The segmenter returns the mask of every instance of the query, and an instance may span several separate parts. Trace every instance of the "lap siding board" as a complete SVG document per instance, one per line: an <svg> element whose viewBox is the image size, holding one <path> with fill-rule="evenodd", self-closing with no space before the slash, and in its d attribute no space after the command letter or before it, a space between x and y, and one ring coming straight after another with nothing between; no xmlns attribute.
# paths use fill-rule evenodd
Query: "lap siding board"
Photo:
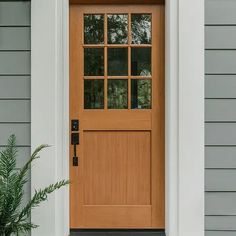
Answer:
<svg viewBox="0 0 236 236"><path fill-rule="evenodd" d="M6 144L8 136L15 133L17 137L17 145L20 146L17 161L17 167L22 166L28 159L30 155L30 147L31 143L30 136L31 121L30 108L31 103L30 100L31 93L30 88L30 46L31 48L30 39L30 1L0 1L0 33L1 37L0 44L0 135L0 150L2 150ZM23 205L30 199L30 184L25 185L25 195Z"/></svg>
<svg viewBox="0 0 236 236"><path fill-rule="evenodd" d="M205 129L205 162L206 166L205 177L205 216L205 236L232 236L236 234L235 224L236 220L235 198L236 190L234 184L236 180L236 117L234 111L236 107L236 95L235 91L236 85L236 72L235 68L236 54L235 50L236 48L235 40L236 32L236 2L229 0L205 0L205 50L205 67L205 120L206 124Z"/></svg>

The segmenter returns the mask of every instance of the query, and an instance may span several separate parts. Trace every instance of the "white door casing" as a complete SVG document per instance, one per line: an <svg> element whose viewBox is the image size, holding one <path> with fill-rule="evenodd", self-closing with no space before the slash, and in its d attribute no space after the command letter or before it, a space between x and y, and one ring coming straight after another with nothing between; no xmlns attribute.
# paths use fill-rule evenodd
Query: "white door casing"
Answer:
<svg viewBox="0 0 236 236"><path fill-rule="evenodd" d="M204 236L204 230L204 0L166 0L166 141L166 236ZM59 180L69 178L69 54L69 0L31 0L31 33L32 51L31 68L32 72L31 95L31 139L32 149L44 142L53 146L47 150L43 152L40 159L32 166L31 179L32 194L37 189ZM69 189L65 188L50 196L48 201L32 212L32 221L41 227L32 231L32 236L69 236Z"/></svg>

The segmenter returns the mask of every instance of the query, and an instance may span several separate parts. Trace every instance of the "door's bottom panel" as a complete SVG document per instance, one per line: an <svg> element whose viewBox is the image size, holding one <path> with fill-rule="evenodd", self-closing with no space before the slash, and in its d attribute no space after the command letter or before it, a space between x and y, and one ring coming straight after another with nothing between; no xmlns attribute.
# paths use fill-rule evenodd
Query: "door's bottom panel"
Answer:
<svg viewBox="0 0 236 236"><path fill-rule="evenodd" d="M70 236L165 236L165 230L125 230L96 230L98 229L92 230L81 230L71 229L71 233Z"/></svg>
<svg viewBox="0 0 236 236"><path fill-rule="evenodd" d="M79 228L137 228L151 228L151 206L84 206L83 209L84 217L81 221L85 223Z"/></svg>

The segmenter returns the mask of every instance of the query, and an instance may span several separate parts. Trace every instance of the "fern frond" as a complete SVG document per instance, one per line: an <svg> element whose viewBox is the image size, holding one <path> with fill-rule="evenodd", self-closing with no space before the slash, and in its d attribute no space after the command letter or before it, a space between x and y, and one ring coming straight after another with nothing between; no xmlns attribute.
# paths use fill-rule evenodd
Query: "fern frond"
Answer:
<svg viewBox="0 0 236 236"><path fill-rule="evenodd" d="M50 146L48 145L39 145L41 146L37 147L33 153L30 158L27 162L22 168L19 172L17 181L15 182L14 186L15 192L15 196L17 196L14 202L14 207L15 209L20 206L21 199L23 196L23 188L24 184L26 184L28 180L27 178L27 174L30 169L32 162L40 157L39 154L39 152L48 147Z"/></svg>
<svg viewBox="0 0 236 236"><path fill-rule="evenodd" d="M16 139L15 134L9 137L7 148L0 153L0 236L9 236L13 234L19 235L20 233L24 233L29 232L31 228L35 228L38 226L30 222L29 222L31 210L36 207L42 202L47 200L49 194L62 187L68 184L70 182L64 180L40 190L35 192L33 197L23 209L21 205L24 195L24 185L30 180L27 178L27 174L30 169L31 165L33 161L39 158L39 152L50 146L47 145L42 145L37 148L32 154L29 160L20 170L16 170L16 155L17 157Z"/></svg>
<svg viewBox="0 0 236 236"><path fill-rule="evenodd" d="M38 156L39 152L48 147L51 147L48 145L44 144L42 145L41 145L35 149L35 150L31 156L29 160L22 168L20 172L19 177L20 179L24 179L23 178L26 174L27 172L30 168L32 162L37 159L40 158L39 154Z"/></svg>
<svg viewBox="0 0 236 236"><path fill-rule="evenodd" d="M62 181L55 183L57 184L52 184L47 187L43 189L41 189L37 191L35 191L35 193L33 197L29 203L24 207L19 216L19 220L25 219L25 218L29 217L32 209L38 206L39 206L40 203L45 201L48 199L48 195L55 191L55 190L60 189L60 188L69 184L69 181L63 180Z"/></svg>
<svg viewBox="0 0 236 236"><path fill-rule="evenodd" d="M4 151L0 152L0 178L2 178L7 179L14 170L16 167L16 158L17 152L16 143L16 139L15 135L11 135L9 139L8 140L7 148Z"/></svg>
<svg viewBox="0 0 236 236"><path fill-rule="evenodd" d="M8 235L7 234L11 235L13 233L17 235L19 235L21 233L26 233L30 232L31 229L35 228L39 227L38 226L29 222L24 222L22 223L18 223L12 224L6 227L5 231L6 233L4 234Z"/></svg>

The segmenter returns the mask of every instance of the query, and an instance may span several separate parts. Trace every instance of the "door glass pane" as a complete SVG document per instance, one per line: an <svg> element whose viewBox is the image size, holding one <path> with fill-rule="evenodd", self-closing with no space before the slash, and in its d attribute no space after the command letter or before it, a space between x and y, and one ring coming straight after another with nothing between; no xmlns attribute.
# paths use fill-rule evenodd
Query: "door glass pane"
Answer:
<svg viewBox="0 0 236 236"><path fill-rule="evenodd" d="M104 43L104 17L103 15L87 14L85 15L84 16L84 43L87 44L100 44Z"/></svg>
<svg viewBox="0 0 236 236"><path fill-rule="evenodd" d="M108 75L111 76L123 76L128 75L128 49L126 48L108 48Z"/></svg>
<svg viewBox="0 0 236 236"><path fill-rule="evenodd" d="M96 79L92 80L88 79L85 79L84 82L84 108L87 109L103 109L104 107L104 80L100 79Z"/></svg>
<svg viewBox="0 0 236 236"><path fill-rule="evenodd" d="M104 74L104 49L102 48L85 48L84 51L84 75L87 76L103 76Z"/></svg>
<svg viewBox="0 0 236 236"><path fill-rule="evenodd" d="M123 80L111 79L109 80L108 81L108 109L127 109L128 107L128 80L122 79Z"/></svg>
<svg viewBox="0 0 236 236"><path fill-rule="evenodd" d="M150 76L151 74L151 48L132 48L131 53L131 74L135 76L137 75L144 76Z"/></svg>
<svg viewBox="0 0 236 236"><path fill-rule="evenodd" d="M127 44L128 42L128 15L126 14L114 14L106 16L108 17L108 43L111 44Z"/></svg>
<svg viewBox="0 0 236 236"><path fill-rule="evenodd" d="M151 14L132 14L131 16L131 20L132 38L132 44L151 44Z"/></svg>
<svg viewBox="0 0 236 236"><path fill-rule="evenodd" d="M132 79L131 82L131 108L134 109L151 109L151 89L152 91L151 84L151 80Z"/></svg>

